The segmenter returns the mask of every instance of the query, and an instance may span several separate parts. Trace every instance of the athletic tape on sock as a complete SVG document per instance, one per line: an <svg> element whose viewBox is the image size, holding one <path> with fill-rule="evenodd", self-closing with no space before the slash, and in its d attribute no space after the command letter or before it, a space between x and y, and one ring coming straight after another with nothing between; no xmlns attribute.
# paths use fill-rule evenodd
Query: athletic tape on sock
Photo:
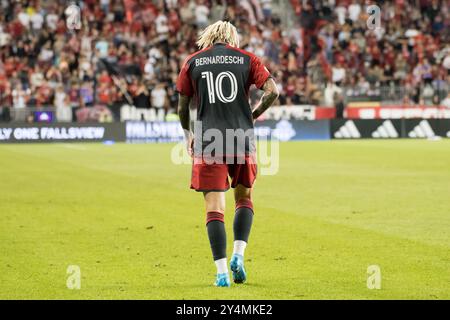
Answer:
<svg viewBox="0 0 450 320"><path fill-rule="evenodd" d="M222 212L216 211L209 211L211 212L207 212L206 219L206 224L207 224L212 221L219 221L224 222L224 215Z"/></svg>
<svg viewBox="0 0 450 320"><path fill-rule="evenodd" d="M239 199L236 203L236 210L240 208L245 207L251 209L253 212L253 204L251 200L246 198L241 198L243 199Z"/></svg>

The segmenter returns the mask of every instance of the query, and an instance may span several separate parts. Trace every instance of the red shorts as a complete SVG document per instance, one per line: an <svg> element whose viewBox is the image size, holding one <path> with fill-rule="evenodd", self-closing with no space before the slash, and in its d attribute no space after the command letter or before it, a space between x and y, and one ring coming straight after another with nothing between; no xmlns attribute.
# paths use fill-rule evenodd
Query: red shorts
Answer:
<svg viewBox="0 0 450 320"><path fill-rule="evenodd" d="M253 158L247 157L245 159L245 163L236 163L231 164L223 163L215 163L209 164L201 160L195 160L192 168L191 189L195 189L197 191L227 191L230 187L228 176L232 179L231 186L233 188L240 184L248 188L252 187L256 178L257 172L257 165Z"/></svg>

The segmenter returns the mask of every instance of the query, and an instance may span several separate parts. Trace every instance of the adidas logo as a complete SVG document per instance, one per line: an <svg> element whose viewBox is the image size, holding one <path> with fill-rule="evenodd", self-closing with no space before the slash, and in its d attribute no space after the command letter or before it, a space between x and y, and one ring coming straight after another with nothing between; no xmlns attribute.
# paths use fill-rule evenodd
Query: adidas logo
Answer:
<svg viewBox="0 0 450 320"><path fill-rule="evenodd" d="M416 126L415 126L413 130L408 133L409 138L430 138L435 137L435 134L428 121L424 120L423 120Z"/></svg>
<svg viewBox="0 0 450 320"><path fill-rule="evenodd" d="M397 138L400 136L399 135L395 128L393 124L390 120L386 120L372 133L372 137L375 138Z"/></svg>
<svg viewBox="0 0 450 320"><path fill-rule="evenodd" d="M359 138L362 136L361 135L357 128L352 120L349 120L345 122L343 126L342 126L334 133L334 137L337 138Z"/></svg>

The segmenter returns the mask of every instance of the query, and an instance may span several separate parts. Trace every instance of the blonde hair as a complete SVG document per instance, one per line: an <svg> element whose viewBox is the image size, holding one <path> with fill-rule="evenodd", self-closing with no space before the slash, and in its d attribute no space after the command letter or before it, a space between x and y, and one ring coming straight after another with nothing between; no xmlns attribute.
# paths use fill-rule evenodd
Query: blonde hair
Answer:
<svg viewBox="0 0 450 320"><path fill-rule="evenodd" d="M239 47L239 37L235 26L229 22L225 21L218 21L213 24L208 26L202 31L198 39L197 44L200 49L203 49L213 45L214 43L221 42L226 43L234 47Z"/></svg>

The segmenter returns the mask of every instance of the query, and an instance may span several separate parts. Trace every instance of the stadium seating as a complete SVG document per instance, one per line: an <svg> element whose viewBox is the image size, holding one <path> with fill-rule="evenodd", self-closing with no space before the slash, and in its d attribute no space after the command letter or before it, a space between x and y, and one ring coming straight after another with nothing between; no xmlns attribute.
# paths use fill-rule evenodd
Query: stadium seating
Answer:
<svg viewBox="0 0 450 320"><path fill-rule="evenodd" d="M67 23L69 13L65 1L1 1L0 37L0 121L18 117L23 121L25 112L34 108L57 108L61 119L67 121L88 113L78 108L100 106L109 108L116 120L120 120L120 109L124 104L146 109L151 108L168 112L175 110L177 103L174 84L182 62L187 55L195 50L195 41L199 31L212 20L229 19L237 26L241 34L242 47L262 57L280 85L280 105L315 105L334 107L342 98L346 103L376 101L381 105L436 106L441 105L449 90L450 77L449 12L441 9L444 1L418 1L421 6L409 6L407 1L383 2L380 8L381 29L371 30L366 26L368 15L363 1L306 1L292 0L287 4L280 0L199 0L195 1L183 0L148 1L132 0L78 1L81 14L81 29L68 30ZM253 92L250 97L255 101L259 93ZM28 121L33 121L32 117L24 117Z"/></svg>

